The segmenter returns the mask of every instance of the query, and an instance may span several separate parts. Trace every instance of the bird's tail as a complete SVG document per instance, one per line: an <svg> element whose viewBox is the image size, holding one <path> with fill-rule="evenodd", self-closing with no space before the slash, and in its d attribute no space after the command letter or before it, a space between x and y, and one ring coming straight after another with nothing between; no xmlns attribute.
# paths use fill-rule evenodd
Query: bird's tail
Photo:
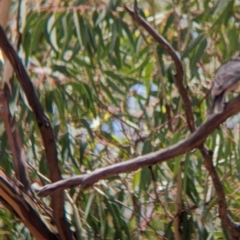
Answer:
<svg viewBox="0 0 240 240"><path fill-rule="evenodd" d="M209 116L213 114L215 109L217 109L218 114L219 113L223 112L224 108L224 92L220 94L219 95L214 97L212 104L209 110L208 111L207 115Z"/></svg>

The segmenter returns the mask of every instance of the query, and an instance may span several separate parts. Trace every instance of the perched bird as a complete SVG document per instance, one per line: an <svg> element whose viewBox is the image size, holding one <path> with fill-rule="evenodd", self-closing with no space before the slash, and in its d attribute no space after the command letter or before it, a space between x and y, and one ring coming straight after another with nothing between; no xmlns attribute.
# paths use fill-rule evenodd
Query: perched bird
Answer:
<svg viewBox="0 0 240 240"><path fill-rule="evenodd" d="M215 80L212 89L213 102L208 112L208 116L209 115L213 114L216 108L217 112L222 112L224 109L224 99L225 93L232 91L237 89L238 85L240 85L240 57L234 57L227 63L222 66L218 71L215 77Z"/></svg>

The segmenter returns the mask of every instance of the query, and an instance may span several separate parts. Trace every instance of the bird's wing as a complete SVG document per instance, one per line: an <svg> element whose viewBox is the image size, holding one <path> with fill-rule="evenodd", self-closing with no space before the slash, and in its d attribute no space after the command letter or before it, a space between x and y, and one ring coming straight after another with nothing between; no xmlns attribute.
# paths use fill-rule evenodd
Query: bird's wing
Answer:
<svg viewBox="0 0 240 240"><path fill-rule="evenodd" d="M228 62L229 63L223 65L219 70L216 75L214 84L212 90L212 95L215 96L216 96L224 92L231 91L235 88L237 84L240 84L240 58L235 58Z"/></svg>

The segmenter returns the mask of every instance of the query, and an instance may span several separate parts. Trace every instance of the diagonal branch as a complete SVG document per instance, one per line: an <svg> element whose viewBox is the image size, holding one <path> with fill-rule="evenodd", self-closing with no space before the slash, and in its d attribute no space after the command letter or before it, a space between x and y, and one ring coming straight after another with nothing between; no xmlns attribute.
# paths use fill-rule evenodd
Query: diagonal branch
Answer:
<svg viewBox="0 0 240 240"><path fill-rule="evenodd" d="M218 204L219 216L222 221L226 227L228 231L228 233L231 235L231 239L239 239L240 237L240 225L236 224L232 220L228 215L228 208L226 200L222 182L221 181L213 164L212 158L212 154L209 150L208 152L203 146L200 150L201 152L204 156L204 163L212 179L216 193Z"/></svg>
<svg viewBox="0 0 240 240"><path fill-rule="evenodd" d="M0 89L0 105L1 109L0 114L0 118L3 119L4 124L8 139L9 144L13 158L14 169L16 174L17 179L20 181L23 187L22 188L25 192L26 193L30 193L30 188L27 170L26 165L26 158L22 145L21 140L18 129L15 123L15 118L11 116L9 109L8 101L8 97L6 95L8 91L9 93L7 85L4 85L4 89Z"/></svg>
<svg viewBox="0 0 240 240"><path fill-rule="evenodd" d="M16 52L12 46L9 42L2 27L0 25L0 47L3 52L7 58L10 62L17 76L17 78L26 96L28 103L31 107L34 113L43 141L45 149L47 162L50 174L50 178L52 182L55 182L61 180L61 173L58 164L56 145L52 127L37 96L32 83L21 61ZM52 204L54 219L56 223L61 239L72 239L72 235L64 214L64 199L63 192L57 190L52 196Z"/></svg>
<svg viewBox="0 0 240 240"><path fill-rule="evenodd" d="M9 103L10 93L13 76L13 69L10 63L3 53L4 65L2 77L3 85L2 83L3 89L0 90L0 99L1 109L0 116L3 120L9 143L13 158L14 169L16 174L17 179L23 184L22 190L26 192L30 193L30 187L28 178L28 174L26 168L26 158L22 147L21 140L18 129L15 124L15 118L10 115L9 108ZM6 29L8 22L9 13L12 1L8 0L4 0L0 2L0 24Z"/></svg>
<svg viewBox="0 0 240 240"><path fill-rule="evenodd" d="M141 156L137 158L127 161L98 169L88 174L77 176L51 184L45 185L39 193L40 196L45 196L59 189L63 189L77 186L79 185L83 188L89 187L100 180L119 174L137 170L144 167L165 161L185 153L195 148L199 148L204 158L204 163L210 174L214 184L218 201L220 218L228 230L233 239L238 239L240 236L239 226L236 224L229 218L227 210L227 205L222 184L213 165L211 152L206 150L203 146L203 143L210 134L222 123L228 118L240 111L240 96L226 104L224 112L212 116L195 131L190 137L183 141L166 149Z"/></svg>
<svg viewBox="0 0 240 240"><path fill-rule="evenodd" d="M137 0L134 0L134 11L126 7L125 8L127 12L131 15L133 19L141 25L159 44L171 57L175 65L176 69L176 84L179 92L183 100L185 106L185 110L188 126L191 132L195 132L194 120L191 106L191 102L187 93L186 89L183 84L183 68L180 60L176 53L170 44L159 34L138 14L137 9ZM204 146L202 142L198 147L203 157L205 166L209 172L213 182L218 200L219 209L220 217L222 221L225 225L233 238L240 237L240 233L234 224L228 216L227 211L227 205L224 192L223 187L212 161L212 157Z"/></svg>
<svg viewBox="0 0 240 240"><path fill-rule="evenodd" d="M191 106L191 102L187 93L187 91L183 84L183 77L184 73L182 64L176 52L172 47L157 31L153 29L151 25L148 23L138 14L136 5L135 6L135 11L132 10L125 6L126 11L130 14L132 18L144 28L156 41L171 57L175 65L176 69L176 85L183 101L185 106L185 110L188 126L191 132L195 132L194 120ZM136 4L136 0L135 3Z"/></svg>
<svg viewBox="0 0 240 240"><path fill-rule="evenodd" d="M225 110L223 113L219 113L212 116L204 123L188 138L166 149L147 154L127 161L111 165L103 168L97 169L91 173L74 177L51 184L46 185L39 193L40 196L45 196L52 193L58 189L63 189L80 185L83 189L91 186L100 180L119 174L138 170L138 169L162 162L183 154L195 148L198 148L215 129L229 117L239 112L240 110L240 96L226 104Z"/></svg>
<svg viewBox="0 0 240 240"><path fill-rule="evenodd" d="M17 217L24 223L35 238L40 240L47 239L58 239L58 234L54 226L51 225L51 223L46 221L41 215L38 211L38 209L34 201L26 194L20 190L21 187L15 182L14 182L5 175L3 171L0 170L0 199L3 204Z"/></svg>

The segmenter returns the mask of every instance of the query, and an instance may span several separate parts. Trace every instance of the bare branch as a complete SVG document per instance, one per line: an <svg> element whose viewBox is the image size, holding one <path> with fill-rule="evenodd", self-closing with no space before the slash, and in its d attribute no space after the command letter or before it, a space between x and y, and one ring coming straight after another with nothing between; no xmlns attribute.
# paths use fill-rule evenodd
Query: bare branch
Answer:
<svg viewBox="0 0 240 240"><path fill-rule="evenodd" d="M26 158L22 148L21 140L19 134L18 130L15 124L15 119L11 115L9 111L8 103L9 103L11 87L13 75L13 69L10 63L3 53L4 62L3 77L3 89L0 90L0 102L2 109L0 114L2 119L3 119L10 147L13 157L14 169L16 173L17 178L23 185L22 189L26 192L30 193L30 188L28 178L28 174L26 168ZM0 26L1 24L5 30L8 23L8 17L10 9L11 1L7 0L0 1Z"/></svg>
<svg viewBox="0 0 240 240"><path fill-rule="evenodd" d="M183 68L180 60L176 53L170 44L159 34L138 14L137 9L137 0L134 0L134 11L130 10L129 8L125 7L126 11L131 15L133 19L141 25L165 50L170 55L172 59L175 64L176 70L176 84L179 92L183 100L185 106L185 110L188 126L191 132L195 132L194 120L191 106L191 102L187 93L186 89L183 84ZM219 206L220 217L223 222L227 228L229 232L233 238L240 237L240 232L235 225L227 215L227 206L222 184L216 171L212 163L212 157L210 157L209 152L204 146L202 141L201 145L197 146L201 152L204 159L204 163L209 172L216 190ZM204 126L207 122L206 123L201 126ZM195 134L191 135L194 136Z"/></svg>
<svg viewBox="0 0 240 240"><path fill-rule="evenodd" d="M125 6L126 11L130 14L132 18L144 28L157 42L171 57L175 65L176 69L176 84L179 92L183 100L185 106L185 110L188 126L191 132L195 132L194 120L191 106L191 102L187 93L187 91L183 84L183 79L184 73L182 64L177 54L170 44L155 30L152 27L149 23L148 23L138 14L137 9L136 2L138 1L135 1L134 11Z"/></svg>
<svg viewBox="0 0 240 240"><path fill-rule="evenodd" d="M240 111L240 96L226 104L224 113L219 113L212 116L204 123L188 138L172 146L167 149L158 151L151 153L123 162L111 165L103 168L97 169L91 173L77 176L51 184L44 186L42 190L39 193L40 196L45 196L52 193L58 189L63 189L81 185L82 188L86 188L91 186L100 180L119 174L137 170L141 168L149 166L154 164L159 163L183 154L195 148L198 148L213 131L222 123L229 117L235 114Z"/></svg>
<svg viewBox="0 0 240 240"><path fill-rule="evenodd" d="M60 169L58 165L57 153L55 140L52 128L48 118L45 113L43 108L40 103L35 91L32 83L21 61L16 52L9 42L2 27L0 25L0 47L3 52L6 56L10 62L17 76L19 82L34 113L43 141L45 149L47 162L50 174L50 178L52 182L55 182L61 180L61 176ZM72 239L72 235L68 224L65 218L64 211L64 201L63 192L57 190L52 196L52 204L54 219L56 223L61 239Z"/></svg>
<svg viewBox="0 0 240 240"><path fill-rule="evenodd" d="M7 28L8 22L9 13L11 5L12 0L4 0L0 1L0 24L3 28L4 30ZM11 88L12 79L13 75L13 69L9 61L3 52L4 65L3 72L3 83L7 84L10 90Z"/></svg>
<svg viewBox="0 0 240 240"><path fill-rule="evenodd" d="M216 193L218 202L219 216L222 221L228 230L228 233L231 235L231 239L239 239L240 237L240 225L237 224L232 221L228 215L228 208L226 200L222 183L219 177L213 164L212 158L212 154L209 150L208 152L203 146L200 150L204 156L204 163L212 179ZM240 99L240 97L237 98Z"/></svg>
<svg viewBox="0 0 240 240"><path fill-rule="evenodd" d="M17 217L21 219L21 220L27 227L36 239L40 240L49 239L58 239L58 234L55 227L45 220L38 211L36 206L33 200L26 194L20 190L20 186L16 183L11 181L4 173L4 172L0 170L0 199L3 204Z"/></svg>
<svg viewBox="0 0 240 240"><path fill-rule="evenodd" d="M8 100L9 99L6 95L8 91L8 88L6 84L5 85L4 84L5 88L0 90L0 108L1 106L0 116L3 120L8 139L8 140L13 158L14 168L17 178L22 184L23 186L22 191L23 189L26 193L30 193L30 189L28 175L26 167L26 157L22 147L22 145L18 129L15 123L15 119L11 116L9 109Z"/></svg>

